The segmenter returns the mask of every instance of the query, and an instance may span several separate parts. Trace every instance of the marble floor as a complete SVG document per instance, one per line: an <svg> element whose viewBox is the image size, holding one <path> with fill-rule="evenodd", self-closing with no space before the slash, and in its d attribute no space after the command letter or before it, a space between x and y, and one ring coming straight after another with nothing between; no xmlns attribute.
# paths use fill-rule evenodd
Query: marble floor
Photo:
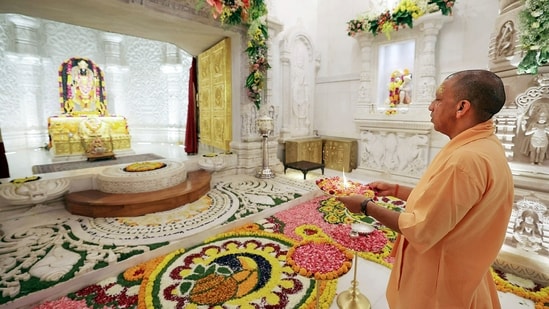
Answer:
<svg viewBox="0 0 549 309"><path fill-rule="evenodd" d="M370 300L373 309L387 309L388 307L384 294L390 270L385 267L375 263L359 259L357 271L357 279L359 290ZM42 148L35 149L22 149L6 153L9 165L11 178L15 178L26 177L32 175L32 165L52 163L52 156L48 151ZM184 161L192 158L186 154L182 145L147 143L137 143L131 146L136 154L145 153L154 153L162 156L168 159L180 160ZM531 300L524 299L509 293L499 293L503 309L534 309L534 304ZM339 280L337 293L348 290L351 285L353 278L352 270ZM288 170L284 177L289 177L297 179L303 179L303 175L298 171ZM358 174L348 173L347 177L356 181L367 182L372 179L364 179L364 177ZM312 171L307 174L307 179L314 179L323 176L318 172ZM341 171L335 171L327 169L324 176L332 176L341 175ZM338 308L335 300L329 309L334 309Z"/></svg>

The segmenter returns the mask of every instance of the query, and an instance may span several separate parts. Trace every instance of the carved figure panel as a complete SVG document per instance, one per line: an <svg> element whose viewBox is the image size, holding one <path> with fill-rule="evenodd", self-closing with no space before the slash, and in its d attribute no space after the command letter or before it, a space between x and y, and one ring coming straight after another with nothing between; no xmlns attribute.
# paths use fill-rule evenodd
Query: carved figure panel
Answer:
<svg viewBox="0 0 549 309"><path fill-rule="evenodd" d="M294 127L300 135L308 135L311 123L311 117L310 112L312 109L313 99L314 79L311 75L313 64L313 60L311 56L310 47L307 42L301 38L296 40L292 53L291 80L292 80L291 89L292 114L294 121Z"/></svg>
<svg viewBox="0 0 549 309"><path fill-rule="evenodd" d="M514 22L512 20L508 20L501 26L496 38L495 55L497 57L507 57L513 55L515 47L516 33Z"/></svg>
<svg viewBox="0 0 549 309"><path fill-rule="evenodd" d="M283 137L296 137L311 136L313 130L314 98L316 79L316 73L319 64L319 60L315 55L311 38L301 30L296 28L288 32L284 37L281 43L280 59L281 63L282 85L281 89L283 97L282 116L282 127L280 130Z"/></svg>
<svg viewBox="0 0 549 309"><path fill-rule="evenodd" d="M395 174L419 178L427 166L428 162L429 136L425 134L417 134L401 132L382 131L372 130L364 130L360 132L360 167L378 171L390 171Z"/></svg>
<svg viewBox="0 0 549 309"><path fill-rule="evenodd" d="M493 31L490 37L488 53L489 69L494 72L500 72L510 70L515 70L518 64L521 60L523 56L523 52L520 41L518 27L519 23L519 19L518 15L521 10L516 5L512 5L505 12L501 12L495 23Z"/></svg>
<svg viewBox="0 0 549 309"><path fill-rule="evenodd" d="M505 242L506 244L516 248L530 252L534 252L540 255L549 257L549 209L545 203L534 195L528 195L515 203L509 223L508 230Z"/></svg>
<svg viewBox="0 0 549 309"><path fill-rule="evenodd" d="M528 163L534 165L548 165L549 153L548 155L549 137L549 123L546 122L549 115L549 86L532 87L517 97L516 102L518 107L517 111L516 126L516 134L514 137L514 153L513 160L517 162Z"/></svg>

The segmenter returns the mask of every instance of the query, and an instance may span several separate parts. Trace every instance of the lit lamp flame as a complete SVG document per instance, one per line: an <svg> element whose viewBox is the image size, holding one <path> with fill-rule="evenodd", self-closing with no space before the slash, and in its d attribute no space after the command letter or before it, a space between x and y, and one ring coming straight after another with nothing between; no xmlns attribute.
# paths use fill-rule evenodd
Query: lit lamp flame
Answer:
<svg viewBox="0 0 549 309"><path fill-rule="evenodd" d="M342 175L343 183L343 193L346 194L347 192L348 186L348 182L344 172L344 170L342 171L343 177Z"/></svg>

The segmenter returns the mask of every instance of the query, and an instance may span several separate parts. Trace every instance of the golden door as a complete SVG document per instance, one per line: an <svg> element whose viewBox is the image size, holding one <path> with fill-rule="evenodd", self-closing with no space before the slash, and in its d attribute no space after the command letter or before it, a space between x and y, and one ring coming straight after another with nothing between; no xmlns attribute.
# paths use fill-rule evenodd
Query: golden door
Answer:
<svg viewBox="0 0 549 309"><path fill-rule="evenodd" d="M209 145L226 151L230 151L230 143L232 139L232 121L231 60L230 38L226 38L198 56L198 96L199 126L200 130L199 135L200 142L205 145Z"/></svg>

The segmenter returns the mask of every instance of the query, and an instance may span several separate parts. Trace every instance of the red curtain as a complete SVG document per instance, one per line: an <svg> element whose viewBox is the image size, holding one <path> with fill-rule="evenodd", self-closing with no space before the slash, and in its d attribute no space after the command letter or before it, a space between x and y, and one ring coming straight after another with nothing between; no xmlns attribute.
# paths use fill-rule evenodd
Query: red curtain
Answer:
<svg viewBox="0 0 549 309"><path fill-rule="evenodd" d="M6 155L5 154L5 150L4 145L1 134L1 129L0 132L0 178L9 178L10 176L8 164Z"/></svg>
<svg viewBox="0 0 549 309"><path fill-rule="evenodd" d="M196 97L197 89L196 59L194 56L189 73L188 96L188 101L187 122L186 127L185 146L185 150L187 154L198 154L198 140L197 115Z"/></svg>

